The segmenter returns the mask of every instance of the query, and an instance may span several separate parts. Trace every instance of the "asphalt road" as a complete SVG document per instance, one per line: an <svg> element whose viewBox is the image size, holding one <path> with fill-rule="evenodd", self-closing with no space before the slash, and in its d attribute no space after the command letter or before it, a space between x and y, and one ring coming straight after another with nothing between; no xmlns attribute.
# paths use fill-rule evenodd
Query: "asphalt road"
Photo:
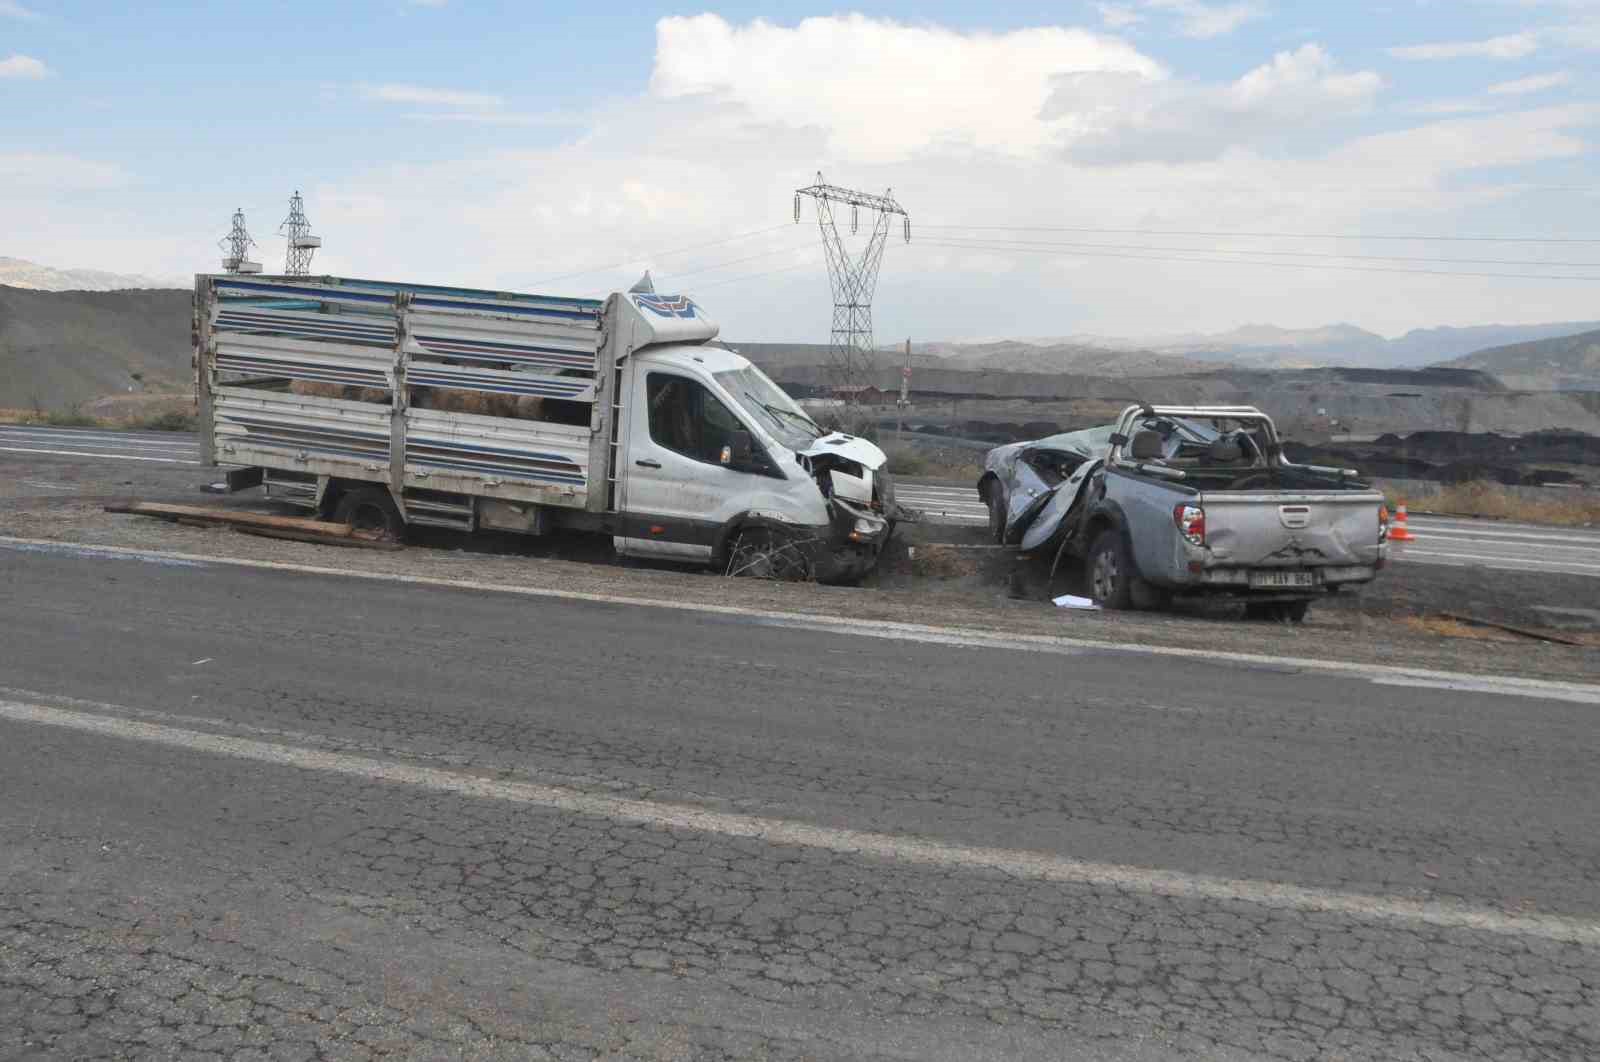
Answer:
<svg viewBox="0 0 1600 1062"><path fill-rule="evenodd" d="M1569 529L1495 521L1411 515L1409 525L1417 540L1393 545L1390 557L1398 562L1480 567L1505 570L1600 577L1600 531ZM897 500L922 511L930 521L957 524L987 524L987 511L972 487L925 484L897 485Z"/></svg>
<svg viewBox="0 0 1600 1062"><path fill-rule="evenodd" d="M1599 686L1477 684L1471 678L1176 658L1155 650L1046 650L734 615L459 590L47 547L2 546L0 571L0 1058L134 1056L595 1058L1103 1058L1586 1059L1600 1054Z"/></svg>

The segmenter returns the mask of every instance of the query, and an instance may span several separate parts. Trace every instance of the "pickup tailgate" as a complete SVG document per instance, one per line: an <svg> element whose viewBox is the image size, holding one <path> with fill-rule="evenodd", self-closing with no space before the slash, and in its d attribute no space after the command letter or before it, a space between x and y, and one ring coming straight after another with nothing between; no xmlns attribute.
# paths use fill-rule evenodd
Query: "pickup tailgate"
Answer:
<svg viewBox="0 0 1600 1062"><path fill-rule="evenodd" d="M1202 493L1200 500L1205 512L1205 538L1211 566L1257 568L1374 565L1381 553L1379 510L1385 499L1377 491L1343 491L1320 493L1233 492Z"/></svg>

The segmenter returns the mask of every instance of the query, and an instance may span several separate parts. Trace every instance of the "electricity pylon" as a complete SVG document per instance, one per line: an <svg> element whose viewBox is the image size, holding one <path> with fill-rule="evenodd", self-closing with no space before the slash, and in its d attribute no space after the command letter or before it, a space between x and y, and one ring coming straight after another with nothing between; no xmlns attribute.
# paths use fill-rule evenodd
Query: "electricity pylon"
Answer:
<svg viewBox="0 0 1600 1062"><path fill-rule="evenodd" d="M290 213L280 226L278 232L286 237L285 274L290 275L309 275L312 256L321 245L321 238L311 234L309 222L305 215L302 195L296 190L290 199Z"/></svg>
<svg viewBox="0 0 1600 1062"><path fill-rule="evenodd" d="M904 240L910 241L910 217L889 191L880 196L829 185L818 172L816 184L796 191L794 199L795 222L801 222L801 197L811 197L816 201L818 222L827 259L834 306L829 348L829 363L834 386L849 402L858 397L862 374L873 348L872 301L892 215L902 216ZM859 232L862 209L869 211L871 228L866 245L858 255L852 255L836 225L834 204L850 207L850 234Z"/></svg>
<svg viewBox="0 0 1600 1062"><path fill-rule="evenodd" d="M259 263L248 259L249 249L256 244L247 231L244 214L241 207L232 216L231 231L218 242L218 247L224 251L222 266L227 273L261 273L261 267Z"/></svg>

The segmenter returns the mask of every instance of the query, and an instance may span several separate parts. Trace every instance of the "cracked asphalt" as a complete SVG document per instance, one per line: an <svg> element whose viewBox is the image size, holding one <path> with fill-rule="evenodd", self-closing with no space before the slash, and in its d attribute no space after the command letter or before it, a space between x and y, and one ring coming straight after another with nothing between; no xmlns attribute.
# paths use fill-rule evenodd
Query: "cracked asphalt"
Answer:
<svg viewBox="0 0 1600 1062"><path fill-rule="evenodd" d="M1600 1056L1600 783L1594 700L1543 698L1096 650L1068 654L875 639L749 618L233 568L0 548L0 708L0 806L0 1058L1107 1059L1589 1059ZM944 856L948 852L1034 853L1067 868L1053 880ZM788 843L739 832L745 822L795 824ZM1445 924L1415 915L1419 902L1479 915ZM1560 933L1530 930L1537 917L1560 919ZM610 813L620 804L685 814Z"/></svg>

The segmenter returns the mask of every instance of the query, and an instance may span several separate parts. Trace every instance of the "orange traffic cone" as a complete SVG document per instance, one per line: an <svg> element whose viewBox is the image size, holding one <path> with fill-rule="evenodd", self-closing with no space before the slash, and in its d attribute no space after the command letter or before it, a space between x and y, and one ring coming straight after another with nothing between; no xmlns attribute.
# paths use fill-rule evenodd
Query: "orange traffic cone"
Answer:
<svg viewBox="0 0 1600 1062"><path fill-rule="evenodd" d="M1402 502L1398 506L1392 522L1389 534L1389 540L1402 542L1413 541L1415 537L1409 532L1407 509L1406 505Z"/></svg>

